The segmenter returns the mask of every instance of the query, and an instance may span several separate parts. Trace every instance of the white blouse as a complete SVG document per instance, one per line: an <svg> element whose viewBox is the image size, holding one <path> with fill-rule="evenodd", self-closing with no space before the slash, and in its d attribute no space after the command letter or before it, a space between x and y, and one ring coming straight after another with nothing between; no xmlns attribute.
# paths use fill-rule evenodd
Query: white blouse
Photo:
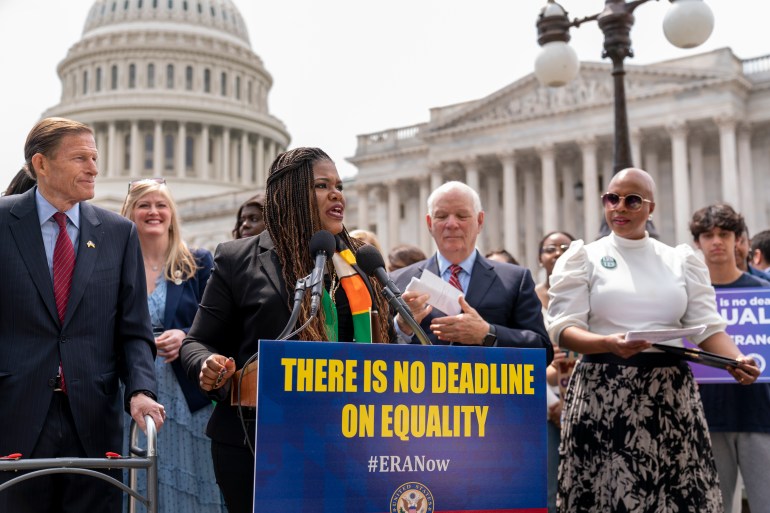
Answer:
<svg viewBox="0 0 770 513"><path fill-rule="evenodd" d="M634 240L622 238L612 234L589 244L577 239L557 261L550 279L549 304L546 326L551 340L557 345L561 331L570 326L576 326L596 334L606 335L634 330L670 329L706 325L706 331L691 340L698 344L716 332L723 331L726 324L717 311L714 289L711 285L708 269L688 245L683 244L673 248L645 235L644 239ZM681 346L681 340L671 341Z"/></svg>

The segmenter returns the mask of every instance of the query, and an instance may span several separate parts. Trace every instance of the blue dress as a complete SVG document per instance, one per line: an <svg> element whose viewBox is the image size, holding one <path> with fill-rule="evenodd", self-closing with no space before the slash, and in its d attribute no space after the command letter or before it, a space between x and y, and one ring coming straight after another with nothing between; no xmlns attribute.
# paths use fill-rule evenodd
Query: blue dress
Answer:
<svg viewBox="0 0 770 513"><path fill-rule="evenodd" d="M191 413L171 365L164 362L162 356L155 359L158 388L158 402L165 407L166 421L158 433L158 473L159 487L158 512L213 513L222 513L226 511L214 474L209 440L205 433L205 428L214 407L210 405ZM165 313L167 283L161 275L153 292L148 296L148 304L154 331L161 330ZM137 490L144 495L146 491L145 472L141 471L138 475ZM139 434L139 447L146 447L145 435ZM143 505L137 504L137 511L145 511ZM127 444L123 454L128 454Z"/></svg>

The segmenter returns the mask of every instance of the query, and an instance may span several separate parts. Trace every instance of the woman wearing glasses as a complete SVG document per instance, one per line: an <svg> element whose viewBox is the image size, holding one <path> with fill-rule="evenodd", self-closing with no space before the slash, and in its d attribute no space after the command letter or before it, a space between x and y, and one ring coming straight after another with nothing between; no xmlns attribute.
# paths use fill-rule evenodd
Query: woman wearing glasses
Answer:
<svg viewBox="0 0 770 513"><path fill-rule="evenodd" d="M211 402L185 374L179 359L179 350L183 340L192 323L213 265L211 253L203 249L190 250L181 238L181 228L175 204L163 179L144 179L131 182L121 214L136 224L144 262L149 308L157 348L156 371L158 382L158 399L166 407L167 421L163 430L158 434L161 451L158 459L159 511L218 512L222 512L221 496L215 482L213 468L210 459L210 443L203 433L213 408ZM140 492L145 485L140 478Z"/></svg>
<svg viewBox="0 0 770 513"><path fill-rule="evenodd" d="M577 240L555 264L549 292L548 330L552 340L560 346L583 354L568 385L562 419L562 435L557 506L559 511L683 511L716 512L723 508L702 406L689 367L679 359L652 349L649 340L624 340L627 331L707 326L702 334L690 338L703 349L740 361L740 367L730 371L738 383L751 384L760 373L753 360L742 355L724 331L725 323L718 314L707 268L686 244L673 248L649 237L644 225L654 210L654 181L645 171L626 168L614 176L602 198L606 221L612 231L608 236L588 244Z"/></svg>

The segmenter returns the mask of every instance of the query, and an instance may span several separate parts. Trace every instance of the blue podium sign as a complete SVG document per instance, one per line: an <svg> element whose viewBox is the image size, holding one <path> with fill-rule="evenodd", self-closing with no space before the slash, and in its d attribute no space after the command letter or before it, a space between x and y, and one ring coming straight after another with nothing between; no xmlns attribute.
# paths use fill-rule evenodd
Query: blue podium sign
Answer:
<svg viewBox="0 0 770 513"><path fill-rule="evenodd" d="M361 513L501 512L546 513L546 429L545 350L530 349L338 343L260 341L258 380L254 511Z"/></svg>

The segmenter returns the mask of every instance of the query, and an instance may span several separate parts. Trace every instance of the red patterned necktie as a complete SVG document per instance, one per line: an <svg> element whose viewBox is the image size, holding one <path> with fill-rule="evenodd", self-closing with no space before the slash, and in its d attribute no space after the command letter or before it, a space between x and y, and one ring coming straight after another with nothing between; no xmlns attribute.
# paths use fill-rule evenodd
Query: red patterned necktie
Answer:
<svg viewBox="0 0 770 513"><path fill-rule="evenodd" d="M456 288L462 292L463 292L463 289L459 279L459 275L462 270L461 266L455 264L451 264L449 268L451 273L449 279L449 283Z"/></svg>
<svg viewBox="0 0 770 513"><path fill-rule="evenodd" d="M66 229L66 222L67 218L65 214L61 212L57 212L53 216L59 227L59 233L56 242L53 255L53 277L54 291L57 310L60 321L63 324L70 292L75 261L74 247ZM66 393L66 389L63 371L60 361L59 372L62 390Z"/></svg>

